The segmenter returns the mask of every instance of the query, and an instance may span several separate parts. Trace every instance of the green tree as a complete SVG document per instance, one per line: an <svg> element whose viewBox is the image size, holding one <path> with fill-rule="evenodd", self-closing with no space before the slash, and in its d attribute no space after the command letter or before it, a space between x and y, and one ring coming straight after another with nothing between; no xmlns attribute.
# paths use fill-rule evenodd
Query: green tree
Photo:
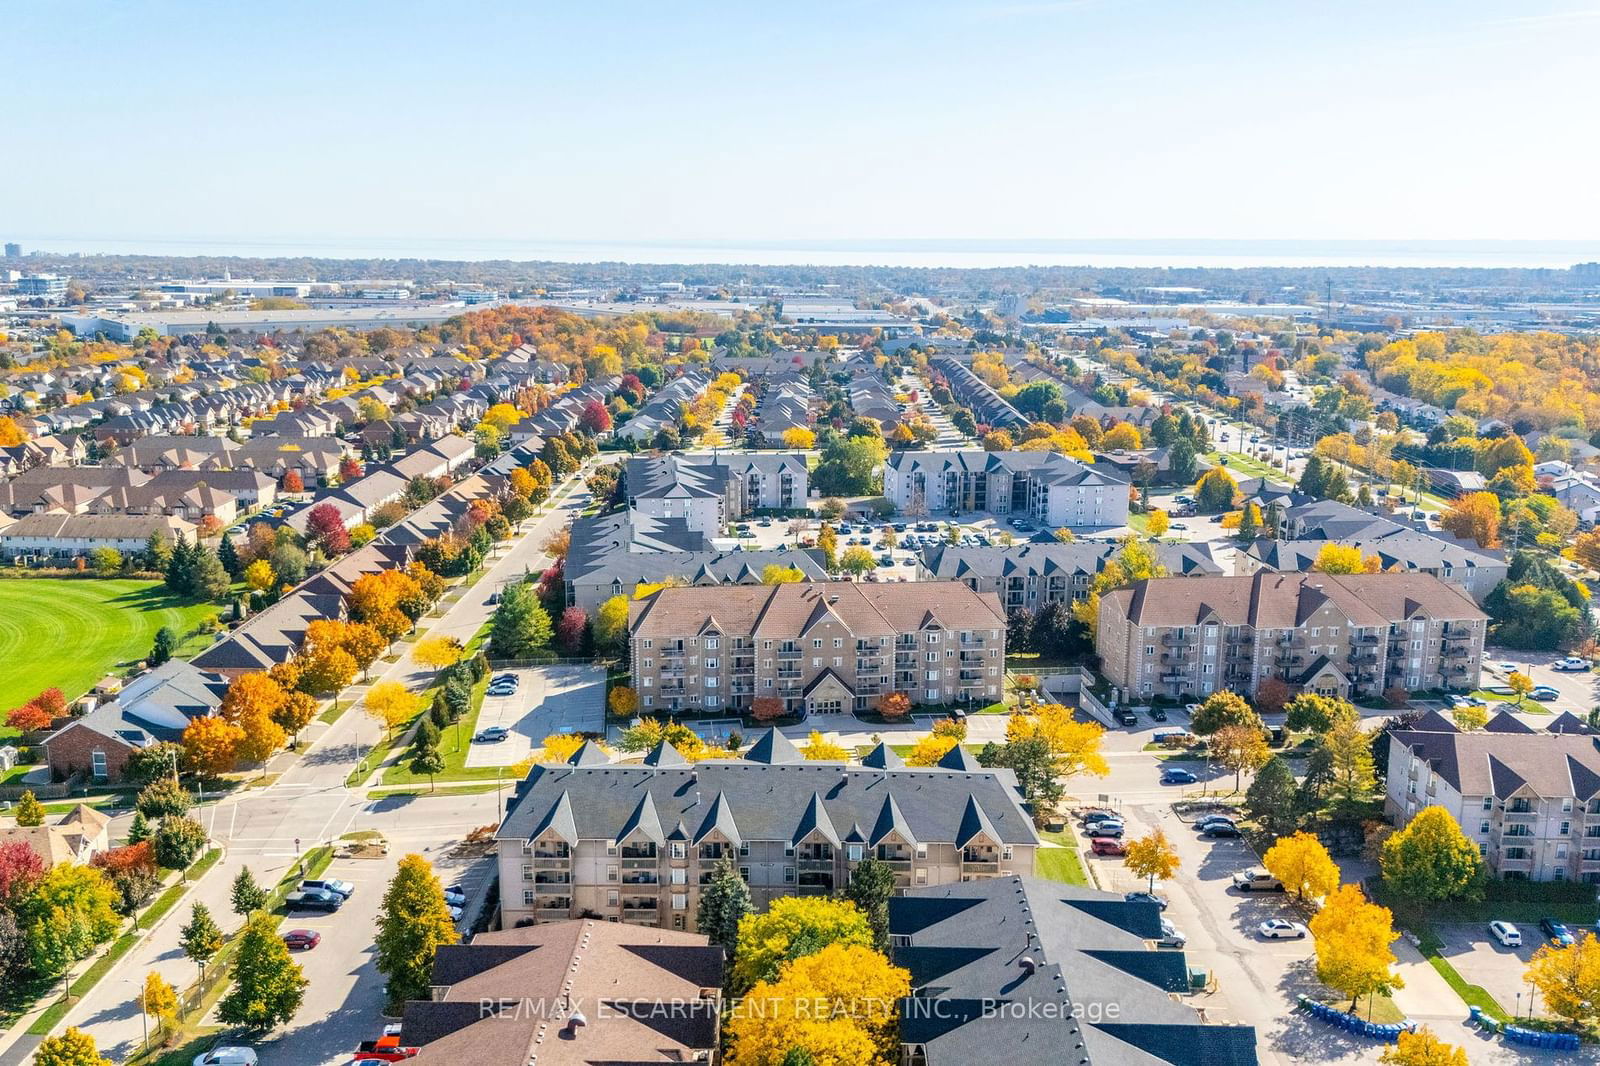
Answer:
<svg viewBox="0 0 1600 1066"><path fill-rule="evenodd" d="M1386 886L1402 898L1419 902L1439 902L1449 900L1476 900L1482 897L1486 875L1486 868L1477 846L1465 837L1455 819L1442 807L1430 806L1425 808L1403 828L1384 841L1380 858L1382 875Z"/></svg>
<svg viewBox="0 0 1600 1066"><path fill-rule="evenodd" d="M1040 813L1052 811L1058 806L1065 793L1056 758L1046 738L1035 736L999 744L990 741L978 754L978 762L985 767L1004 767L1013 771L1024 800Z"/></svg>
<svg viewBox="0 0 1600 1066"><path fill-rule="evenodd" d="M1260 718L1249 704L1238 694L1228 690L1219 690L1208 697L1193 714L1190 727L1192 732L1200 736L1208 736L1229 725L1249 726L1259 730L1265 729Z"/></svg>
<svg viewBox="0 0 1600 1066"><path fill-rule="evenodd" d="M1298 827L1300 818L1295 803L1297 785L1293 772L1283 758L1274 756L1259 770L1245 794L1244 807L1246 813L1269 833L1276 837L1292 832Z"/></svg>
<svg viewBox="0 0 1600 1066"><path fill-rule="evenodd" d="M148 785L136 796L135 803L136 810L148 819L156 819L187 814L192 805L192 796L171 777L160 777Z"/></svg>
<svg viewBox="0 0 1600 1066"><path fill-rule="evenodd" d="M34 1066L113 1066L110 1061L100 1055L92 1036L72 1026L59 1035L46 1037L35 1050L33 1060Z"/></svg>
<svg viewBox="0 0 1600 1066"><path fill-rule="evenodd" d="M171 659L176 648L176 637L172 629L167 626L161 626L154 637L152 648L147 657L147 664L152 667L162 665Z"/></svg>
<svg viewBox="0 0 1600 1066"><path fill-rule="evenodd" d="M870 855L856 865L850 876L844 895L867 919L873 933L875 948L882 953L887 953L889 945L889 927L888 902L894 891L896 879L893 870L885 863Z"/></svg>
<svg viewBox="0 0 1600 1066"><path fill-rule="evenodd" d="M130 845L141 843L151 837L151 831L147 820L142 812L136 811L130 823L127 840Z"/></svg>
<svg viewBox="0 0 1600 1066"><path fill-rule="evenodd" d="M552 626L549 616L537 600L534 586L528 583L520 583L507 588L491 620L489 654L496 659L525 659L548 648L552 635Z"/></svg>
<svg viewBox="0 0 1600 1066"><path fill-rule="evenodd" d="M1195 485L1194 494L1196 510L1206 513L1216 513L1232 509L1238 494L1237 483L1223 467L1217 466L1206 472Z"/></svg>
<svg viewBox="0 0 1600 1066"><path fill-rule="evenodd" d="M235 952L231 989L218 1005L217 1015L222 1022L264 1030L291 1020L301 1004L308 983L300 967L292 958L278 931L278 918L264 911L256 911L247 921Z"/></svg>
<svg viewBox="0 0 1600 1066"><path fill-rule="evenodd" d="M1346 701L1310 692L1305 692L1296 696L1285 705L1286 726L1290 731L1324 733L1330 726L1336 713L1344 706L1350 706Z"/></svg>
<svg viewBox="0 0 1600 1066"><path fill-rule="evenodd" d="M409 770L414 774L426 774L430 781L430 792L435 791L435 775L443 771L447 767L435 744L417 746L409 763Z"/></svg>
<svg viewBox="0 0 1600 1066"><path fill-rule="evenodd" d="M223 934L206 905L197 902L193 905L190 919L180 931L180 946L185 956L197 964L203 979L206 966L223 946Z"/></svg>
<svg viewBox="0 0 1600 1066"><path fill-rule="evenodd" d="M185 869L195 861L206 846L208 838L203 826L192 818L179 816L164 818L151 839L156 860L161 865L169 869Z"/></svg>
<svg viewBox="0 0 1600 1066"><path fill-rule="evenodd" d="M232 883L231 894L231 904L233 912L238 916L245 917L258 910L265 908L269 895L257 882L250 867L242 867Z"/></svg>
<svg viewBox="0 0 1600 1066"><path fill-rule="evenodd" d="M459 938L443 895L443 889L430 864L421 855L411 854L404 857L380 904L376 942L376 968L388 978L388 1004L395 1013L408 1000L428 998L433 963L438 947L457 943Z"/></svg>
<svg viewBox="0 0 1600 1066"><path fill-rule="evenodd" d="M1370 739L1360 725L1360 717L1355 708L1347 706L1337 711L1321 741L1329 756L1331 773L1330 792L1336 803L1346 807L1358 806L1369 798L1376 784L1376 777Z"/></svg>
<svg viewBox="0 0 1600 1066"><path fill-rule="evenodd" d="M737 944L740 923L753 909L751 896L748 885L741 876L731 856L725 855L714 868L711 879L702 889L697 910L697 929L708 937L711 943L720 945L726 952L732 952Z"/></svg>

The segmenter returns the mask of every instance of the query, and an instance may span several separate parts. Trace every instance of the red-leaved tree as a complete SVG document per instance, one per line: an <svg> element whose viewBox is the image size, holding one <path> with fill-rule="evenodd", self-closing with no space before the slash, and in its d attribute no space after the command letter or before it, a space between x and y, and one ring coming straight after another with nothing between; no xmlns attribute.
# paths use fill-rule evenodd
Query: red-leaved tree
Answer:
<svg viewBox="0 0 1600 1066"><path fill-rule="evenodd" d="M771 722L783 716L784 708L782 700L775 697L761 697L754 700L751 708L753 717L762 722Z"/></svg>
<svg viewBox="0 0 1600 1066"><path fill-rule="evenodd" d="M584 406L579 417L579 427L593 434L599 434L607 431L611 428L612 420L609 412L604 405L597 397L589 400Z"/></svg>
<svg viewBox="0 0 1600 1066"><path fill-rule="evenodd" d="M325 554L332 556L342 554L350 549L350 538L342 518L337 509L331 503L323 503L312 508L307 517L307 534L321 546Z"/></svg>
<svg viewBox="0 0 1600 1066"><path fill-rule="evenodd" d="M299 493L304 492L304 483L299 471L291 469L285 473L281 481L281 490L287 493Z"/></svg>
<svg viewBox="0 0 1600 1066"><path fill-rule="evenodd" d="M13 911L16 905L46 873L45 862L28 843L19 840L0 843L0 908Z"/></svg>
<svg viewBox="0 0 1600 1066"><path fill-rule="evenodd" d="M556 636L563 649L570 655L576 655L581 652L588 624L588 618L582 607L574 605L568 607L561 613L556 626Z"/></svg>

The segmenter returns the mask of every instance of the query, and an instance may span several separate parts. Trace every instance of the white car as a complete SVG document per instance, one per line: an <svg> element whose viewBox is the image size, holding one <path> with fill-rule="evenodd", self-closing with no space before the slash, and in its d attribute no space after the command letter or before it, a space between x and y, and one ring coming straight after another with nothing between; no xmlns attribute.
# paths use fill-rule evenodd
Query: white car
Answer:
<svg viewBox="0 0 1600 1066"><path fill-rule="evenodd" d="M1489 928L1491 934L1498 942L1504 946L1513 948L1522 946L1522 937L1518 928L1512 923L1497 920L1490 923Z"/></svg>
<svg viewBox="0 0 1600 1066"><path fill-rule="evenodd" d="M246 1047L226 1046L196 1056L193 1061L193 1066L257 1066L258 1059L255 1050Z"/></svg>
<svg viewBox="0 0 1600 1066"><path fill-rule="evenodd" d="M1559 671L1587 671L1592 667L1589 660L1578 657L1566 657L1552 662L1552 668Z"/></svg>
<svg viewBox="0 0 1600 1066"><path fill-rule="evenodd" d="M1308 934L1308 928L1302 923L1280 918L1265 920L1259 925L1258 930L1261 937L1268 939L1304 939Z"/></svg>

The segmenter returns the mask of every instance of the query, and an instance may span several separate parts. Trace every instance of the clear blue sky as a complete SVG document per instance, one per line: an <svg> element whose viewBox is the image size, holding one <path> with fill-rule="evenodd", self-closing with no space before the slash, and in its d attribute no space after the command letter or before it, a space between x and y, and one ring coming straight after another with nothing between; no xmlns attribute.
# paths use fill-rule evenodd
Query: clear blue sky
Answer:
<svg viewBox="0 0 1600 1066"><path fill-rule="evenodd" d="M7 160L0 167L0 232L35 238L480 239L624 241L923 238L1600 238L1600 4L1592 0L1025 0L986 2L502 3L456 2L86 3L7 4L1 83Z"/></svg>

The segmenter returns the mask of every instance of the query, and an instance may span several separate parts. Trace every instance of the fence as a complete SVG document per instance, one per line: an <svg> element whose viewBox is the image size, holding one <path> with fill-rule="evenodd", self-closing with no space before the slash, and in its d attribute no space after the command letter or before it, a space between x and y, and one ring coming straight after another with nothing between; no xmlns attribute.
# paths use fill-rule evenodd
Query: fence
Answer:
<svg viewBox="0 0 1600 1066"><path fill-rule="evenodd" d="M25 792L32 792L37 800L45 801L68 799L74 791L83 788L87 776L81 772L66 781L35 785L20 785L0 787L0 801L9 802L17 802Z"/></svg>
<svg viewBox="0 0 1600 1066"><path fill-rule="evenodd" d="M488 664L491 672L504 670L548 666L581 665L604 669L607 661L595 658L552 656L507 660L489 659Z"/></svg>

